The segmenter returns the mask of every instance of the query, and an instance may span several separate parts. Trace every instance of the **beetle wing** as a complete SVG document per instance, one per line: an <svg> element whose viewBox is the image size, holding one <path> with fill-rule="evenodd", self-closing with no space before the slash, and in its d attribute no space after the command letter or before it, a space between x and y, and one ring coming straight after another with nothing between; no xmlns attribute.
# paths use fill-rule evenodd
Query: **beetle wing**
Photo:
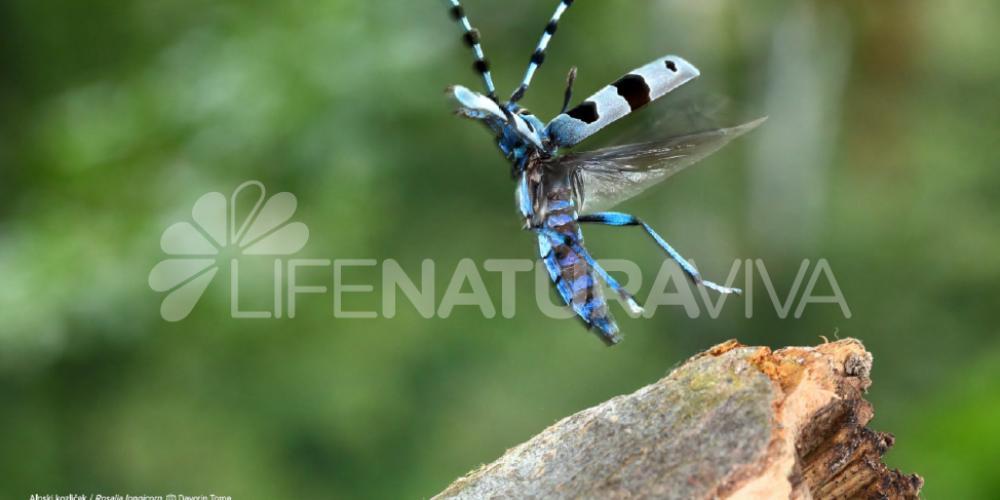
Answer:
<svg viewBox="0 0 1000 500"><path fill-rule="evenodd" d="M595 213L606 210L638 194L715 152L735 138L753 129L767 118L762 118L746 124L652 142L617 146L589 152L573 153L551 159L551 168L565 170L571 177L574 193L581 214Z"/></svg>

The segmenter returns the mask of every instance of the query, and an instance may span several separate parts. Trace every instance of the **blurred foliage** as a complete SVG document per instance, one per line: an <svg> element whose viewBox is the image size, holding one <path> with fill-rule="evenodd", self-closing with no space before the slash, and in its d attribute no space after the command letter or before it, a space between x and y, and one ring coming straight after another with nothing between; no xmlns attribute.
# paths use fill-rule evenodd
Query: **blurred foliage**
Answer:
<svg viewBox="0 0 1000 500"><path fill-rule="evenodd" d="M32 493L224 494L239 498L424 498L566 415L656 380L683 358L733 336L749 345L808 345L834 335L860 337L875 355L874 426L897 434L889 465L926 477L926 498L995 499L1000 459L1000 344L996 285L1000 282L1000 172L996 139L1000 130L1000 4L990 0L704 1L577 2L566 15L524 104L545 119L558 112L567 68L578 65L577 100L664 53L680 54L702 70L693 92L725 96L754 115L770 115L764 127L622 209L643 217L710 277L722 281L734 259L762 259L783 298L803 259L827 258L852 311L848 320L834 304L809 305L801 318L779 319L757 274L752 319L745 318L741 299L730 298L720 318L689 319L679 307L663 307L653 319L618 317L627 341L609 350L574 321L549 320L534 307L534 280L518 276L516 317L485 319L476 307L458 306L449 319L424 319L404 301L392 319L333 319L332 294L300 296L296 318L239 320L229 317L229 269L226 265L188 319L168 324L157 313L163 295L148 289L149 270L163 258L159 238L168 225L189 219L192 204L205 192L229 193L248 178L299 197L295 218L312 229L301 258L397 260L415 281L423 259L434 259L438 302L460 260L531 259L535 248L514 214L508 167L484 130L452 116L441 91L451 83L478 88L468 55L441 2L370 3L332 0L296 1L10 0L0 4L0 454L0 498L27 498ZM514 90L556 2L470 2L465 9L480 31L500 89ZM599 257L632 259L644 270L644 299L664 256L638 229L587 228L588 244ZM375 284L375 293L345 295L345 310L380 310L380 267L345 269L344 282ZM264 278L244 290L245 309L267 309L272 283ZM332 286L330 267L299 270L299 283ZM267 276L272 260L247 260L247 273ZM501 285L498 273L480 272L496 302Z"/></svg>

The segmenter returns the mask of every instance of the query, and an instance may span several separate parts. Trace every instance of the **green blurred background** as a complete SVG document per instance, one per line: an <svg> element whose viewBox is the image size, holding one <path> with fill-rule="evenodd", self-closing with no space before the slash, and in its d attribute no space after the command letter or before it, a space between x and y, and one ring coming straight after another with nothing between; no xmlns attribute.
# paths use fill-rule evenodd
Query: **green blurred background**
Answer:
<svg viewBox="0 0 1000 500"><path fill-rule="evenodd" d="M482 270L483 260L534 258L533 238L519 230L508 167L486 131L453 115L442 90L452 83L480 89L468 53L442 2L155 0L6 0L0 11L0 498L28 498L31 493L223 494L238 498L429 498L462 474L528 438L559 418L655 381L682 359L731 337L750 345L813 345L835 334L860 338L874 355L873 426L898 436L888 464L926 477L925 498L987 499L1000 492L1000 300L1000 167L1000 3L988 0L578 2L567 12L524 104L545 120L557 114L568 67L578 65L577 102L626 72L664 54L678 54L701 68L692 93L725 96L751 117L769 115L770 121L708 160L620 208L643 217L710 278L724 281L734 259L762 259L782 299L804 260L827 259L853 313L848 320L835 304L809 305L800 319L778 317L757 273L751 320L744 317L743 299L730 298L720 317L689 319L681 307L662 307L652 319L631 319L614 307L627 340L610 350L574 321L548 319L534 305L534 279L518 275L516 317L499 315L500 276ZM475 260L499 313L489 320L476 307L458 306L449 318L424 319L404 299L392 319L333 319L332 293L300 296L296 318L241 320L229 317L229 266L223 267L189 318L174 324L160 318L161 294L147 285L149 271L161 260L160 235L172 223L190 220L192 204L205 192L229 193L249 178L299 197L295 219L308 224L312 237L296 258L397 260L414 281L424 259L435 260L438 303L460 259ZM480 31L502 95L515 88L556 1L468 1L466 11ZM587 228L588 245L599 258L631 259L644 271L643 300L665 257L645 235L635 229ZM271 257L245 257L244 309L269 309ZM381 311L380 267L346 269L344 283L375 285L375 293L345 294L345 309ZM299 270L299 283L332 286L330 267ZM831 290L822 278L816 294Z"/></svg>

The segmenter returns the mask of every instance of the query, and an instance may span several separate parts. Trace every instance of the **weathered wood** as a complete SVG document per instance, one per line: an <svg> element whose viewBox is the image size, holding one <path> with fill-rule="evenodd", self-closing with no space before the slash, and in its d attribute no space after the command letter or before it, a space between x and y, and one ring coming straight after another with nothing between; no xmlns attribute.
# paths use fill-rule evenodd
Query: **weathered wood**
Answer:
<svg viewBox="0 0 1000 500"><path fill-rule="evenodd" d="M746 347L733 340L692 358L659 382L563 419L530 440L506 452L500 459L460 478L434 499L556 499L560 498L677 499L915 500L924 482L919 476L890 471L879 459L893 445L893 436L864 427L874 415L871 405L861 397L870 384L871 356L857 340L850 339L815 347L787 348L774 352L765 347Z"/></svg>

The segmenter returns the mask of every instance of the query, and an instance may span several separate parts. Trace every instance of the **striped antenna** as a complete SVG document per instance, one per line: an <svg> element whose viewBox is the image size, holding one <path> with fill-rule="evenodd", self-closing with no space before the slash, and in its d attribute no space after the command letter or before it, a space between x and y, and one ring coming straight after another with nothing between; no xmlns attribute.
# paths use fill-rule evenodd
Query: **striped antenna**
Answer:
<svg viewBox="0 0 1000 500"><path fill-rule="evenodd" d="M510 99L510 103L514 103L520 100L524 95L537 68L544 62L545 56L545 50L550 40L558 28L559 19L568 7L573 4L574 0L562 0L548 24L547 24L538 46L531 57L530 64L521 85L512 95Z"/></svg>
<svg viewBox="0 0 1000 500"><path fill-rule="evenodd" d="M471 26L462 6L457 0L451 0L452 5L450 12L453 18L462 25L465 31L463 38L464 42L471 48L476 59L473 67L477 72L481 74L488 92L488 97L494 102L499 103L493 82L490 74L488 61L485 58L479 42L480 38L480 32Z"/></svg>

